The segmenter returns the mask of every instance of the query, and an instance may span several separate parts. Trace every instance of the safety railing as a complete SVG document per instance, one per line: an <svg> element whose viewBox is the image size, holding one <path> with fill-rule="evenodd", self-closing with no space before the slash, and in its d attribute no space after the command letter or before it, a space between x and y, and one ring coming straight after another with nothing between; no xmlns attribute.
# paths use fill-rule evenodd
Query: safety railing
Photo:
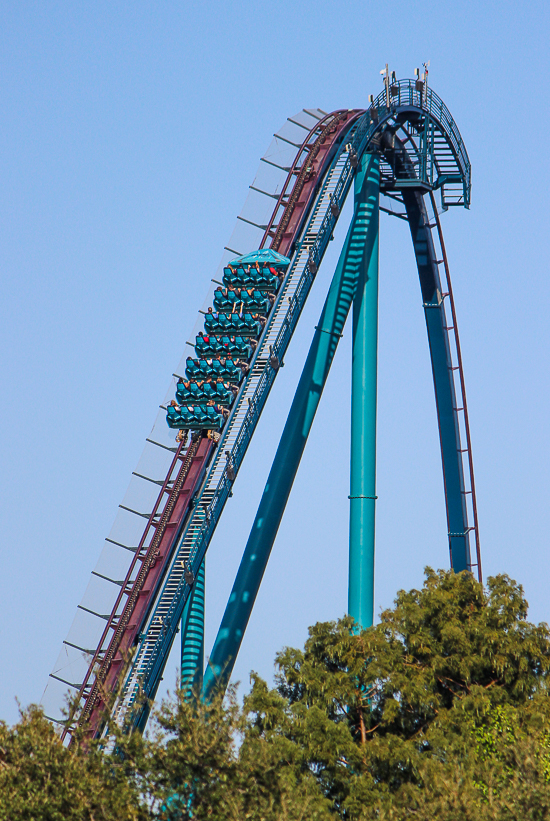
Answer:
<svg viewBox="0 0 550 821"><path fill-rule="evenodd" d="M469 205L469 194L471 186L471 166L464 142L453 118L446 105L436 93L422 82L409 79L405 79L394 82L389 88L389 106L387 93L385 89L378 95L371 106L381 114L394 111L399 108L408 106L419 108L427 112L438 125L454 155L461 175L465 193L465 204Z"/></svg>

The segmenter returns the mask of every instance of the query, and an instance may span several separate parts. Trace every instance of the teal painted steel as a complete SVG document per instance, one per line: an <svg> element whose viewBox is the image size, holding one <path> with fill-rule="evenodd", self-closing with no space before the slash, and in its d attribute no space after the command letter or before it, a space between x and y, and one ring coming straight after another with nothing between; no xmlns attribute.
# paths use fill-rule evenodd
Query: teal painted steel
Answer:
<svg viewBox="0 0 550 821"><path fill-rule="evenodd" d="M378 192L379 158L369 154L356 176L354 214L295 395L243 556L205 674L203 691L208 698L219 681L222 686L229 680L269 557L322 393L349 311L363 267L361 254L357 255L357 250L369 235L366 206L374 186Z"/></svg>
<svg viewBox="0 0 550 821"><path fill-rule="evenodd" d="M437 410L444 479L451 566L455 572L471 569L470 539L466 501L461 439L457 411L457 401L452 372L453 366L447 330L447 322L436 256L428 216L423 198L416 192L406 192L403 196L411 233L420 282L428 336Z"/></svg>
<svg viewBox="0 0 550 821"><path fill-rule="evenodd" d="M363 230L354 246L350 248L359 268L359 277L353 305L351 432L349 566L348 612L362 628L372 626L374 610L375 503L376 495L376 425L378 309L379 211L380 171L378 156L364 155L361 161L368 179L365 201L358 208L358 225Z"/></svg>
<svg viewBox="0 0 550 821"><path fill-rule="evenodd" d="M407 207L407 199L437 188L441 189L443 206L469 205L470 167L464 144L446 107L424 84L420 92L413 81L400 81L388 97L388 89L374 101L369 110L353 124L337 151L329 171L319 176L316 190L302 228L296 234L297 246L288 245L293 260L291 271L303 264L303 251L308 251L309 259L302 272L280 332L269 354L281 361L289 341L344 202L357 166L365 152L382 151L382 189L402 198ZM183 580L182 562L175 560L182 554L197 573L234 482L224 473L215 488L213 466L197 498L197 511L203 496L208 502L210 515L201 523L194 512L180 532L169 572L156 593L148 621L144 628L118 703L121 715L130 713L135 724L135 700L139 692L154 697L187 597L192 593ZM237 473L277 372L268 365L269 359L263 357L265 365L253 394L248 395L249 407L236 436L231 452L231 464ZM456 532L450 521L450 537L466 544L467 538L466 527ZM337 182L333 190L329 209L323 207L329 179L333 185L332 171ZM420 249L415 247L420 276L425 267ZM441 433L442 446L451 450L451 438ZM200 336L197 342L197 353L206 353ZM447 498L447 477L445 452L443 456ZM439 325L445 333L444 311ZM443 386L443 372L440 368L439 384ZM438 413L441 408L437 385ZM226 435L230 425L224 427L222 437ZM215 340L215 356L220 351Z"/></svg>
<svg viewBox="0 0 550 821"><path fill-rule="evenodd" d="M460 434L456 412L456 396L450 373L450 355L447 338L444 329L446 322L443 304L439 305L429 303L424 305L430 352L438 417L446 500L451 564L452 569L456 572L471 569L471 563L468 522L466 507L463 468L460 450Z"/></svg>
<svg viewBox="0 0 550 821"><path fill-rule="evenodd" d="M194 690L198 691L202 686L202 674L204 663L204 629L205 607L205 563L204 559L193 585L193 593L188 599L183 613L181 625L182 633L181 656L181 687L190 693Z"/></svg>
<svg viewBox="0 0 550 821"><path fill-rule="evenodd" d="M233 266L249 264L255 264L257 261L266 265L271 263L274 264L287 266L290 262L289 258L271 249L262 249L241 256L229 262L227 266Z"/></svg>

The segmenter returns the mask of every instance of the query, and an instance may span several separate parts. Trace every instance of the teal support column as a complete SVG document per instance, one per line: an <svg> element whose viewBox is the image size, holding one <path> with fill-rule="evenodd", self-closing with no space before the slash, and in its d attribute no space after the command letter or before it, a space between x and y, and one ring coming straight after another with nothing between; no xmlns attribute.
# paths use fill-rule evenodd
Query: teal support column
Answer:
<svg viewBox="0 0 550 821"><path fill-rule="evenodd" d="M379 158L369 154L356 176L354 214L296 392L242 559L205 674L203 691L207 699L217 684L223 687L229 680L282 517L324 387L351 305L362 270L362 256L356 252L369 236L369 211L366 204L378 196L379 180Z"/></svg>
<svg viewBox="0 0 550 821"><path fill-rule="evenodd" d="M205 595L205 564L204 559L193 585L193 590L186 603L182 617L181 628L182 632L181 641L181 687L191 695L193 691L198 691L202 686L202 677L204 662L204 617Z"/></svg>
<svg viewBox="0 0 550 821"><path fill-rule="evenodd" d="M348 612L363 629L372 625L374 614L375 503L376 497L376 429L377 373L378 299L379 233L379 164L372 163L370 172L372 179L368 199L361 207L368 229L363 243L351 249L360 261L360 275L353 304L352 375L351 426L349 584ZM369 156L363 156L362 163L369 163Z"/></svg>

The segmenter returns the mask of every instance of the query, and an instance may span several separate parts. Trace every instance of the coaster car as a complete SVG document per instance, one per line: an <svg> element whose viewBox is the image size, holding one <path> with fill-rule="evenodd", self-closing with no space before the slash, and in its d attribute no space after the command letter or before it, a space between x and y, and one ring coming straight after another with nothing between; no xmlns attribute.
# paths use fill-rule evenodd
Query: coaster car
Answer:
<svg viewBox="0 0 550 821"><path fill-rule="evenodd" d="M254 319L250 313L245 313L241 316L236 313L231 314L225 313L221 313L217 314L208 312L205 316L205 329L207 333L212 333L216 335L225 334L232 334L250 337L256 337L260 335L262 329L260 323Z"/></svg>
<svg viewBox="0 0 550 821"><path fill-rule="evenodd" d="M170 405L167 409L167 423L170 428L175 429L193 429L198 430L203 429L214 430L218 430L222 428L225 420L222 414L216 406L195 405L177 408Z"/></svg>
<svg viewBox="0 0 550 821"><path fill-rule="evenodd" d="M240 296L238 292L231 288L222 289L221 286L214 291L214 301L213 299L214 310L219 311L227 311L231 312L234 308L238 308L241 302Z"/></svg>
<svg viewBox="0 0 550 821"><path fill-rule="evenodd" d="M278 276L265 267L258 271L255 267L246 268L239 267L232 270L229 268L224 268L223 280L224 284L231 287L243 287L247 288L254 287L261 290L276 291L278 290L281 280Z"/></svg>
<svg viewBox="0 0 550 821"><path fill-rule="evenodd" d="M237 391L233 391L222 383L217 381L198 383L190 380L187 385L182 382L177 384L176 399L177 403L183 405L192 403L205 404L209 401L213 401L217 404L228 407L232 405Z"/></svg>
<svg viewBox="0 0 550 821"><path fill-rule="evenodd" d="M200 332L196 339L195 348L198 355L202 358L215 357L219 356L224 357L229 356L234 359L241 359L247 361L251 358L253 349L248 339L238 336L211 335Z"/></svg>
<svg viewBox="0 0 550 821"><path fill-rule="evenodd" d="M233 359L195 359L188 357L186 364L186 375L189 379L197 381L221 377L224 382L229 382L238 384L242 381L243 375L243 370Z"/></svg>
<svg viewBox="0 0 550 821"><path fill-rule="evenodd" d="M245 311L251 313L256 313L267 314L270 309L271 303L261 290L253 289L236 291L232 289L227 289L217 288L214 294L214 310L228 313Z"/></svg>

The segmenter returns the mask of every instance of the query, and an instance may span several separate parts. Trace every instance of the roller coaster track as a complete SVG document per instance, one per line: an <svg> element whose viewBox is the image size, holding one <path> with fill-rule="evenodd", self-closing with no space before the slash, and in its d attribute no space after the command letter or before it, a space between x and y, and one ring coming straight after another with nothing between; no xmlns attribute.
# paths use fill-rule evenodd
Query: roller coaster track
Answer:
<svg viewBox="0 0 550 821"><path fill-rule="evenodd" d="M384 209L409 222L423 290L423 299L432 355L444 472L451 566L459 555L468 557L464 567L481 571L473 465L461 353L449 270L433 191L441 188L443 209L453 205L470 205L470 165L462 139L444 103L431 91L405 79L380 95L368 110L339 110L327 115L311 115L318 121L308 131L298 148L267 224L260 245L283 253L292 259L237 397L217 442L201 433L194 434L188 448L176 447L165 479L156 482L161 488L150 515L131 511L147 519L146 526L123 579L118 594L109 614L91 613L107 622L94 652L75 646L90 659L81 681L75 682L51 675L76 690L75 709L63 726L62 737L70 736L76 723L86 727L91 736L102 733L106 708L119 724L142 728L145 718L141 698L153 699L189 595L290 342L355 175L358 160L366 150L381 153L382 192L405 210ZM469 560L469 534L475 538L476 562ZM450 300L451 324L446 321L444 299ZM423 198L429 193L430 218ZM400 158L406 157L406 170L400 169ZM430 294L425 290L428 279L433 285ZM437 355L443 364L438 371Z"/></svg>
<svg viewBox="0 0 550 821"><path fill-rule="evenodd" d="M470 527L470 531L474 538L476 562L470 566L477 568L478 581L482 582L482 568L474 471L469 418L466 393L464 373L455 304L447 255L439 216L433 192L430 192L430 203L436 230L436 238L441 254L437 265L443 265L444 289L442 293L443 298L448 297L451 311L451 326L446 326L446 330L451 360L450 367L455 387L455 394L458 400L455 406L456 417L463 432L465 448L461 449L466 455L464 466L464 472L466 477L464 495L469 497L470 514L469 519L472 523ZM454 377L458 374L458 381Z"/></svg>
<svg viewBox="0 0 550 821"><path fill-rule="evenodd" d="M234 482L227 476L227 463L231 464L235 477L238 472L277 373L270 365L270 357L274 355L282 362L315 276L310 269L310 259L314 254L319 265L337 221L329 206L334 199L343 205L353 175L348 152L341 151L326 174L322 185L314 201L311 213L283 286L280 291L252 364L250 373L221 436L206 478L197 497L197 504L185 525L169 567L164 585L159 591L153 608L143 631L145 635L133 661L132 672L126 683L116 715L121 716L131 711L137 699L143 695L150 699L156 691L163 668L162 658L172 643L190 588L185 579L185 569L190 565L197 574ZM363 134L360 130L353 138L359 142ZM223 456L227 450L230 454L229 460Z"/></svg>
<svg viewBox="0 0 550 821"><path fill-rule="evenodd" d="M199 478L202 464L209 454L210 446L209 441L199 435L194 437L185 454L181 454L182 446L178 448L127 574L79 692L79 696L85 694L88 683L95 670L95 680L87 697L80 716L80 723L88 722L93 731L116 684L120 667L126 661L137 630L147 610L149 595L157 580L165 558L169 553L181 517L186 511L188 502ZM144 546L151 528L154 534L149 546ZM104 654L100 651L112 630L112 634ZM158 513L166 493L168 497L162 513ZM124 595L126 599L121 615L117 615ZM179 461L181 465L175 479L171 479ZM136 578L133 573L140 562Z"/></svg>

